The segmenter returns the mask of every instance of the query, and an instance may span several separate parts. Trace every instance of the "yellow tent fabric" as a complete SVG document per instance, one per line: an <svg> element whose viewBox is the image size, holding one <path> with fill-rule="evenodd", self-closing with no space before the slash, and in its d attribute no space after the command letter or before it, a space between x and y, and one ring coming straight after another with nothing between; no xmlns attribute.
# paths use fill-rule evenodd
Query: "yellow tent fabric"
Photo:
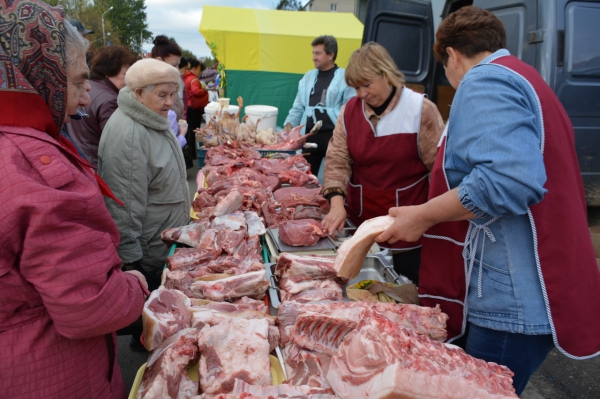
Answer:
<svg viewBox="0 0 600 399"><path fill-rule="evenodd" d="M363 24L352 14L348 13L287 11L211 6L204 6L199 30L209 46L214 43L214 51L218 60L229 70L268 71L303 74L313 67L311 41L319 35L332 35L338 40L338 55L335 63L344 69L352 52L360 47L363 33Z"/></svg>

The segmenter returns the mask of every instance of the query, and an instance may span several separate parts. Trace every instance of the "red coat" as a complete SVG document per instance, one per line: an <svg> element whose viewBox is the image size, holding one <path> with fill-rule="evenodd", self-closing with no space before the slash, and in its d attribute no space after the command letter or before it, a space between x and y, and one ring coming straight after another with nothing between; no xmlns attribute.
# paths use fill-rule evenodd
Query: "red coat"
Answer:
<svg viewBox="0 0 600 399"><path fill-rule="evenodd" d="M188 70L184 76L185 91L186 90L188 94L188 101L187 106L188 106L194 109L203 109L208 103L208 90L204 89L198 78L191 72Z"/></svg>
<svg viewBox="0 0 600 399"><path fill-rule="evenodd" d="M75 163L70 153L46 133L30 128L0 126L0 200L4 213L0 221L0 345L0 389L2 398L56 398L122 398L126 396L123 380L116 359L116 330L132 323L141 315L144 301L144 290L135 276L120 271L121 262L116 250L119 243L118 230L106 208L94 177Z"/></svg>

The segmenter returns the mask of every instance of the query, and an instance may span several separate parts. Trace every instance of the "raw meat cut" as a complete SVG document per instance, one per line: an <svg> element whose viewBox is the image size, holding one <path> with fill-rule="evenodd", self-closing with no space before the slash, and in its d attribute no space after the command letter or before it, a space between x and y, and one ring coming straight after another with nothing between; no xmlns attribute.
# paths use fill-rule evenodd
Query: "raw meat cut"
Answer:
<svg viewBox="0 0 600 399"><path fill-rule="evenodd" d="M170 270L184 269L216 259L220 252L218 253L212 250L189 248L183 248L175 251L172 256L167 257L166 262Z"/></svg>
<svg viewBox="0 0 600 399"><path fill-rule="evenodd" d="M192 203L192 208L193 206L194 211L199 212L207 208L213 208L216 206L217 202L213 195L204 188L198 188L198 194Z"/></svg>
<svg viewBox="0 0 600 399"><path fill-rule="evenodd" d="M234 253L234 252L240 245L248 236L247 232L244 230L233 231L229 230L222 230L218 232L217 241L218 245L223 251L230 255Z"/></svg>
<svg viewBox="0 0 600 399"><path fill-rule="evenodd" d="M440 311L439 307L431 308L414 305L372 302L337 302L303 303L289 301L281 304L278 309L278 318L282 345L286 345L289 339L297 319L301 314L309 312L321 314L339 318L341 320L348 320L358 323L362 312L366 309L371 309L380 313L399 325L412 330L421 335L425 335L436 341L444 342L447 336L446 327L448 316Z"/></svg>
<svg viewBox="0 0 600 399"><path fill-rule="evenodd" d="M320 388L308 386L309 385L298 386L283 384L276 386L268 386L252 385L238 379L235 382L232 394L250 393L257 396L281 398L282 397L286 398L307 395L327 394L331 396L331 398L336 398L333 392L330 388Z"/></svg>
<svg viewBox="0 0 600 399"><path fill-rule="evenodd" d="M218 233L219 231L213 228L208 228L202 235L198 243L197 247L201 249L205 249L217 253L221 254L221 249L218 242Z"/></svg>
<svg viewBox="0 0 600 399"><path fill-rule="evenodd" d="M293 138L283 142L268 146L264 146L263 149L268 150L296 150L301 149L311 135L315 134L319 130L322 125L322 121L317 121L317 122L311 130L311 131L307 133L303 136L297 138Z"/></svg>
<svg viewBox="0 0 600 399"><path fill-rule="evenodd" d="M290 342L283 350L287 379L284 383L297 386L306 385L313 387L325 388L329 388L330 386L326 379L326 377L329 367L331 356L323 353L315 352L302 348Z"/></svg>
<svg viewBox="0 0 600 399"><path fill-rule="evenodd" d="M334 264L334 260L330 258L311 256L299 256L284 252L279 257L274 274L280 279L294 276L307 277L311 277L323 279L336 277L336 270L333 268Z"/></svg>
<svg viewBox="0 0 600 399"><path fill-rule="evenodd" d="M323 220L327 213L320 208L316 207L307 207L303 205L298 205L295 209L291 215L292 220L306 219Z"/></svg>
<svg viewBox="0 0 600 399"><path fill-rule="evenodd" d="M165 230L161 233L161 240L168 245L176 242L187 245L193 247L198 247L202 231L200 231L200 227L201 227L199 223L191 223L191 224L179 227L177 227Z"/></svg>
<svg viewBox="0 0 600 399"><path fill-rule="evenodd" d="M165 288L172 290L179 290L188 297L193 297L194 295L189 288L193 280L193 276L191 276L187 270L178 270L170 271L169 269L165 268L162 276L161 285Z"/></svg>
<svg viewBox="0 0 600 399"><path fill-rule="evenodd" d="M211 227L220 230L226 229L233 230L246 229L246 219L242 211L237 211L221 216L215 217L211 223Z"/></svg>
<svg viewBox="0 0 600 399"><path fill-rule="evenodd" d="M331 287L336 290L338 287L341 293L341 288L338 284L333 281L329 280L321 280L311 276L292 276L290 277L282 278L279 282L279 288L291 294L296 294L311 288L327 288Z"/></svg>
<svg viewBox="0 0 600 399"><path fill-rule="evenodd" d="M197 338L198 334L198 330L193 328L187 328L170 337L166 340L152 353L148 359L140 387L137 393L136 399L165 399L169 398L176 399L180 390L180 383L186 368L197 359L198 349Z"/></svg>
<svg viewBox="0 0 600 399"><path fill-rule="evenodd" d="M179 387L179 391L176 397L178 399L189 399L194 396L197 395L199 387L199 381L193 381L189 376L187 372L181 372L181 379Z"/></svg>
<svg viewBox="0 0 600 399"><path fill-rule="evenodd" d="M311 219L302 219L300 220L291 220L279 222L279 236L282 242L291 246L310 246L315 244L323 237L327 235L326 231L322 229L321 225L318 221Z"/></svg>
<svg viewBox="0 0 600 399"><path fill-rule="evenodd" d="M248 236L250 237L259 236L265 234L266 230L264 225L260 219L257 213L252 211L245 211L244 213L248 230Z"/></svg>
<svg viewBox="0 0 600 399"><path fill-rule="evenodd" d="M394 218L390 216L382 216L367 220L360 225L352 237L344 241L337 251L334 266L338 276L350 279L355 278L359 273L368 252L375 241L374 239L393 224Z"/></svg>
<svg viewBox="0 0 600 399"><path fill-rule="evenodd" d="M292 207L296 207L300 205L320 207L323 211L329 211L329 204L327 200L319 194L321 190L320 186L316 188L292 187L284 187L286 188L281 188L273 193L274 198L284 206L288 208Z"/></svg>
<svg viewBox="0 0 600 399"><path fill-rule="evenodd" d="M331 356L336 354L341 343L345 336L356 328L357 322L347 319L308 312L298 316L290 338L292 343L307 349L327 354Z"/></svg>
<svg viewBox="0 0 600 399"><path fill-rule="evenodd" d="M326 301L342 301L344 300L342 287L335 282L328 280L320 280L318 285L311 287L294 294L283 290L280 291L281 298L281 302L292 301L303 303L309 302Z"/></svg>
<svg viewBox="0 0 600 399"><path fill-rule="evenodd" d="M336 355L332 357L327 375L327 379L338 396L349 399L370 397L436 399L486 399L517 398L512 383L512 372L506 367L476 359L468 355L461 349L451 349L424 336L399 326L384 316L368 308L361 316L361 320L356 329L345 337Z"/></svg>
<svg viewBox="0 0 600 399"><path fill-rule="evenodd" d="M173 335L179 331L190 327L190 315L188 310L191 305L190 299L183 293L179 291L167 289L161 286L151 294L144 306L142 315L143 327L144 346L150 351L155 349L167 338Z"/></svg>
<svg viewBox="0 0 600 399"><path fill-rule="evenodd" d="M217 217L229 214L239 209L242 203L243 197L241 193L234 188L230 193L220 200L214 208L211 216Z"/></svg>
<svg viewBox="0 0 600 399"><path fill-rule="evenodd" d="M198 335L198 344L201 354L199 366L200 385L203 392L213 394L232 392L236 378L254 385L272 385L272 379L270 371L269 346L267 339L269 325L266 319L255 320L231 319L213 327L205 326Z"/></svg>
<svg viewBox="0 0 600 399"><path fill-rule="evenodd" d="M222 301L228 299L239 298L243 296L247 296L258 299L263 298L268 287L269 283L266 277L265 271L260 271L252 272L237 276L230 277L215 281L199 281L193 282L190 288L197 298L204 298L216 301Z"/></svg>

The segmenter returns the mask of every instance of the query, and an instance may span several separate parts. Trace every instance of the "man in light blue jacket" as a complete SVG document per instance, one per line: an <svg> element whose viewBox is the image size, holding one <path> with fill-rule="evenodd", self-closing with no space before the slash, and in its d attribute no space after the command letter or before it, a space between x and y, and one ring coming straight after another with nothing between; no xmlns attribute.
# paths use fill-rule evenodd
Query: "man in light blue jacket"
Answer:
<svg viewBox="0 0 600 399"><path fill-rule="evenodd" d="M338 50L337 41L333 36L320 36L312 41L313 51L313 61L316 69L308 71L299 82L298 92L293 105L285 121L285 129L289 130L294 126L305 123L302 133L309 132L319 119L323 124L319 132L307 141L318 145L315 149L302 149L306 153L310 153L307 159L311 166L312 174L318 174L323 159L326 153L328 144L332 136L334 127L340 112L340 108L352 97L356 95L355 89L347 86L344 77L345 70L338 67L335 63Z"/></svg>

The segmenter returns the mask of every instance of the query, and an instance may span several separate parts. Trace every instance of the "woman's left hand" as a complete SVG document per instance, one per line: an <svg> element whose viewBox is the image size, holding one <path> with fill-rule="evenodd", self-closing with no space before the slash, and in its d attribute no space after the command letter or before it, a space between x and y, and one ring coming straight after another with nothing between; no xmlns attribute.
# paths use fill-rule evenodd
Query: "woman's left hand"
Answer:
<svg viewBox="0 0 600 399"><path fill-rule="evenodd" d="M414 242L418 240L431 225L425 221L422 210L420 206L408 206L406 207L398 207L390 208L389 215L395 218L394 223L384 232L375 238L375 241L380 242L387 242L392 244L398 241Z"/></svg>

